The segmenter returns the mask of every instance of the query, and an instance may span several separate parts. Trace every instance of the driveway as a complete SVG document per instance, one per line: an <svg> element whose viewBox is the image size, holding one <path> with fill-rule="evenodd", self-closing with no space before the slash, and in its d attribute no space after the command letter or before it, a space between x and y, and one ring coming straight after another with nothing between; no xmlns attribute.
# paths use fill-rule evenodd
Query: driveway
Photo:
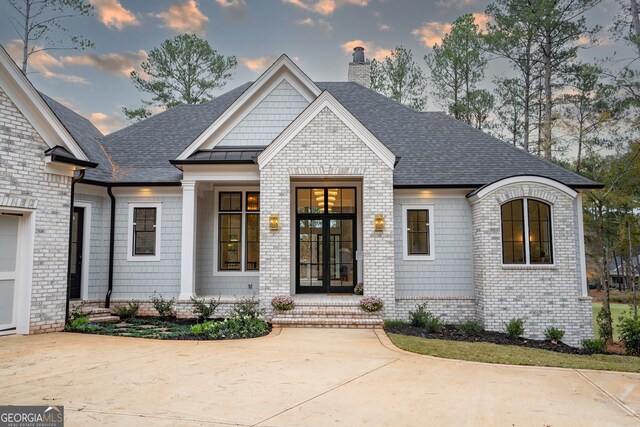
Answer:
<svg viewBox="0 0 640 427"><path fill-rule="evenodd" d="M163 426L228 425L291 426L365 425L530 426L640 425L640 375L564 369L504 366L447 360L411 354L395 349L382 331L323 329L285 329L259 339L215 342L167 341L61 333L0 338L0 404L56 404L65 406L66 426L82 426L98 424L102 426L143 425Z"/></svg>

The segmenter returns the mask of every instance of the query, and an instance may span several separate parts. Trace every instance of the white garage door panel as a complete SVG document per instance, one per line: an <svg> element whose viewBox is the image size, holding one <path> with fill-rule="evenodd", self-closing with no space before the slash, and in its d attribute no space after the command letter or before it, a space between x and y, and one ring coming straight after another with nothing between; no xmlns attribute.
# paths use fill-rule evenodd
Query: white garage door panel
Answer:
<svg viewBox="0 0 640 427"><path fill-rule="evenodd" d="M18 239L19 218L12 216L0 216L0 331L13 328L15 327L15 303L16 291L15 287L16 273L16 262Z"/></svg>

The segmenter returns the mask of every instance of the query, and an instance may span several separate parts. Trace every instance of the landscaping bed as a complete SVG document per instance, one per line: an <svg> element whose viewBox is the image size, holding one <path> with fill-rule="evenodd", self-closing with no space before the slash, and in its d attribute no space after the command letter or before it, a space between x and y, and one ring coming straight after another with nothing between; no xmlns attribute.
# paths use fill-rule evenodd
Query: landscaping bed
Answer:
<svg viewBox="0 0 640 427"><path fill-rule="evenodd" d="M480 331L473 335L464 334L454 325L443 325L441 332L433 332L429 333L423 328L413 326L407 323L399 322L388 322L385 325L385 331L389 333L432 339L472 342L483 342L504 345L510 345L547 350L569 354L593 354L596 352L587 349L572 347L561 342L554 343L546 340L536 340L524 338L511 338L505 333L490 331Z"/></svg>

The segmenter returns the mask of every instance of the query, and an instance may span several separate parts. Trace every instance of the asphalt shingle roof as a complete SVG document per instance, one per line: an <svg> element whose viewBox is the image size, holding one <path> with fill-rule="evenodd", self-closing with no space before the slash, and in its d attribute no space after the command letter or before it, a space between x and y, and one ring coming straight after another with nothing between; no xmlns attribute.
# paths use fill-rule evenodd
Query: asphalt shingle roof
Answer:
<svg viewBox="0 0 640 427"><path fill-rule="evenodd" d="M394 185L411 187L479 187L510 176L527 174L548 177L575 188L597 187L596 183L552 163L542 160L488 134L473 128L440 112L417 112L357 83L349 82L326 82L317 84L320 88L328 91L399 158L394 173ZM246 83L204 104L178 106L101 138L98 143L95 128L87 126L84 119L52 100L45 98L91 158L101 164L98 171L88 172L87 177L99 181L138 183L178 183L183 173L170 163L233 103L251 84ZM100 149L100 143L105 147L113 163L109 163Z"/></svg>

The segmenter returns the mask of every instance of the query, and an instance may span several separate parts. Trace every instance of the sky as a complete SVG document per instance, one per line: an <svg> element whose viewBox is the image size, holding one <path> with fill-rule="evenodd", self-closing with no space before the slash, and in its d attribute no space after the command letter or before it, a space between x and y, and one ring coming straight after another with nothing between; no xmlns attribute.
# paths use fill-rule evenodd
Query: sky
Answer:
<svg viewBox="0 0 640 427"><path fill-rule="evenodd" d="M478 0L182 0L88 0L95 8L93 16L73 18L64 22L70 34L80 34L95 42L95 49L44 52L32 58L28 77L38 89L89 119L106 135L129 124L122 113L122 106L137 107L144 95L136 90L130 80L129 73L138 69L148 52L166 39L185 32L194 33L207 39L220 54L237 56L238 66L233 77L218 94L255 79L280 55L286 52L314 81L344 81L347 77L347 69L353 46L364 45L367 58L384 58L389 51L399 45L409 48L420 65L427 71L423 58L450 28L451 22L464 13L473 13L481 27L487 21L484 12L490 1ZM582 59L604 58L613 54L623 57L630 48L612 39L606 30L618 8L614 0L605 0L588 14L588 25L603 25L599 46L580 51ZM19 63L21 59L20 41L10 23L11 9L6 1L0 2L0 42ZM509 65L499 61L490 61L487 73L487 82L495 75L510 74ZM431 96L428 106L430 110L442 109Z"/></svg>

